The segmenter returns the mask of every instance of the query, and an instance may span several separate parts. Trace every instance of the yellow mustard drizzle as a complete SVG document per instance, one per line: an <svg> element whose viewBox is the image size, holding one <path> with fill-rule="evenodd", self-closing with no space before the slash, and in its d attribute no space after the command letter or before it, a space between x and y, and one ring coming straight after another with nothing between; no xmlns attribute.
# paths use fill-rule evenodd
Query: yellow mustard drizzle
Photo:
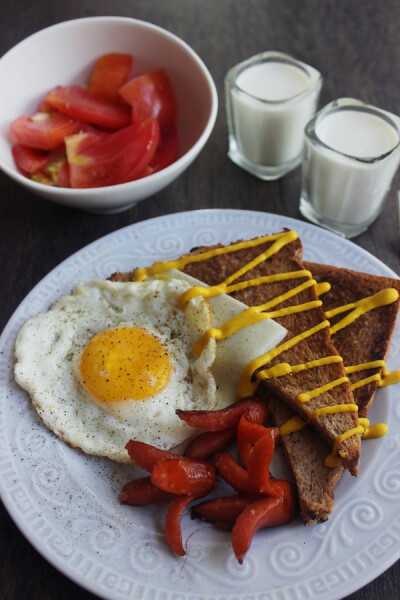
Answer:
<svg viewBox="0 0 400 600"><path fill-rule="evenodd" d="M197 296L202 295L205 297L211 297L219 294L228 293L247 288L251 285L260 285L260 283L268 283L285 279L291 279L297 277L311 276L310 272L304 270L286 274L280 274L258 278L255 280L249 280L252 284L246 281L230 286L232 282L238 279L269 258L280 251L286 245L298 238L297 233L293 231L289 231L279 235L281 237L271 236L275 240L267 250L256 257L230 276L223 282L215 286L205 287L199 286L195 286L183 294L178 302L179 306L183 308L189 300ZM243 242L240 248L246 248L246 242Z"/></svg>
<svg viewBox="0 0 400 600"><path fill-rule="evenodd" d="M354 403L343 403L345 404L331 406L321 407L313 411L311 418L316 418L328 414L333 414L349 412L358 412L358 405Z"/></svg>
<svg viewBox="0 0 400 600"><path fill-rule="evenodd" d="M332 468L337 466L341 463L340 459L345 457L345 453L338 451L338 447L342 442L355 435L361 434L364 432L364 428L362 425L358 425L358 426L347 431L337 437L334 443L333 448L331 453L325 460L325 466Z"/></svg>
<svg viewBox="0 0 400 600"><path fill-rule="evenodd" d="M387 288L371 296L362 299L356 302L336 308L330 311L326 311L325 314L328 319L338 314L351 310L351 311L348 315L331 327L331 333L332 335L341 329L349 325L362 315L375 308L391 304L397 300L399 295L396 289L392 288Z"/></svg>
<svg viewBox="0 0 400 600"><path fill-rule="evenodd" d="M388 426L380 422L370 426L368 418L359 418L359 427L364 430L357 428L351 431L361 434L362 439L373 439L382 437L388 433ZM302 430L308 424L301 417L293 416L280 426L279 431L281 435L288 435ZM359 407L355 404L345 404L335 406L321 407L313 412L309 420L323 414L330 414L338 412L357 412ZM342 456L336 452L339 444L338 439L331 453L325 460L325 465L329 468L338 466L341 462Z"/></svg>
<svg viewBox="0 0 400 600"><path fill-rule="evenodd" d="M299 271L270 275L257 278L252 280L248 280L234 284L227 284L226 281L214 286L194 286L182 294L178 301L179 308L184 308L190 300L198 296L209 298L217 296L221 294L229 294L234 292L268 283L307 277L311 277L311 273L306 270L299 270ZM304 284L295 289L299 291L291 290L288 294L288 299L307 287L313 284L306 281L307 285ZM280 295L277 302L275 298L270 304L275 305L282 302ZM262 307L251 307L254 309L259 309Z"/></svg>
<svg viewBox="0 0 400 600"><path fill-rule="evenodd" d="M186 265L206 260L213 257L260 245L269 241L273 242L265 252L261 253L218 285L206 287L202 286L194 286L181 296L178 303L182 309L191 299L200 295L207 298L222 294L227 294L261 284L307 277L307 281L261 306L250 307L218 328L210 328L196 343L192 351L199 355L211 337L221 341L242 328L267 318L275 318L314 308L322 304L320 300L273 311L269 310L294 296L314 284L317 297L327 292L331 286L328 282L317 283L312 278L310 271L304 270L261 277L237 283L232 283L249 271L272 256L299 236L293 231L276 234L217 248L198 254L191 254L172 261L158 261L150 267L136 270L132 281L141 281L151 275L162 278L162 273L171 269L183 269ZM369 310L395 302L398 298L397 290L388 288L360 301L340 307L325 313L326 319L314 327L292 338L249 363L243 371L238 388L238 396L242 397L253 394L261 380L285 375L307 369L342 361L340 356L327 357L299 365L292 366L285 363L257 372L254 383L252 379L255 371L286 350L324 328L329 327L332 334L347 326ZM386 434L387 426L382 424L370 427L364 423L343 433L336 438L331 454L326 459L326 465L332 467L337 466L345 454L338 452L339 444L354 435L361 434L365 437L374 437ZM352 390L376 379L379 386L400 382L400 371L387 372L384 361L377 361L345 368L346 375L359 370L382 367L382 376L374 375L352 385ZM307 402L318 395L348 381L347 375L311 391L299 394L298 402ZM310 419L326 414L333 414L341 412L357 412L358 408L354 403L319 408L311 414ZM299 417L293 417L279 429L283 435L300 429L307 424ZM332 327L328 321L331 317L346 311L352 311Z"/></svg>
<svg viewBox="0 0 400 600"><path fill-rule="evenodd" d="M344 376L328 383L322 386L316 388L310 391L299 394L297 398L298 402L303 403L308 402L319 395L323 393L341 385L344 383L348 382L348 377Z"/></svg>
<svg viewBox="0 0 400 600"><path fill-rule="evenodd" d="M388 425L381 423L377 423L371 426L367 418L360 418L359 423L364 427L364 431L362 435L362 439L371 439L375 438L382 437L388 432Z"/></svg>
<svg viewBox="0 0 400 600"><path fill-rule="evenodd" d="M352 389L356 389L373 381L378 381L378 387L385 387L400 382L400 370L388 371L385 361L380 360L349 366L345 366L346 375L360 371L380 368L382 370L381 374L376 374L352 384Z"/></svg>
<svg viewBox="0 0 400 600"><path fill-rule="evenodd" d="M300 364L293 366L287 363L282 363L258 372L256 376L260 379L264 379L273 378L293 373L298 373L305 370L319 366L327 365L343 361L342 357L338 355L334 355Z"/></svg>
<svg viewBox="0 0 400 600"><path fill-rule="evenodd" d="M309 421L320 416L327 414L334 414L348 412L358 412L358 405L351 403L348 404L344 404L331 406L321 407L313 411L309 418ZM287 435L293 432L298 431L302 429L307 425L307 421L304 421L300 416L294 416L287 420L279 429L281 435Z"/></svg>
<svg viewBox="0 0 400 600"><path fill-rule="evenodd" d="M315 290L318 297L323 294L328 292L331 288L331 284L327 282L317 282L315 286Z"/></svg>
<svg viewBox="0 0 400 600"><path fill-rule="evenodd" d="M298 416L293 416L284 423L279 429L280 435L285 435L302 430L308 423Z"/></svg>
<svg viewBox="0 0 400 600"><path fill-rule="evenodd" d="M296 232L292 231L290 232L280 233L264 236L253 240L249 240L230 245L212 249L203 253L195 254L191 254L169 261L158 261L149 267L136 269L132 281L143 281L149 276L161 273L171 269L183 269L186 265L205 260L218 256L231 253L246 248L255 247L269 241L278 239L290 233L292 238L287 242L292 241L298 237Z"/></svg>
<svg viewBox="0 0 400 600"><path fill-rule="evenodd" d="M225 339L239 330L244 327L252 325L270 317L268 313L260 313L253 308L255 307L250 307L236 316L226 322L218 328L209 328L196 342L191 349L196 356L201 354L211 338L215 338L217 340L221 340Z"/></svg>
<svg viewBox="0 0 400 600"><path fill-rule="evenodd" d="M193 346L192 348L194 355L200 355L207 345L210 339L222 340L232 335L238 330L268 318L275 318L281 316L285 316L289 314L293 314L321 306L321 301L314 301L298 305L275 311L265 312L260 312L260 307L251 307L245 310L226 322L218 328L211 328L205 332Z"/></svg>
<svg viewBox="0 0 400 600"><path fill-rule="evenodd" d="M325 460L325 466L331 468L339 465L343 457L341 452L338 453L338 445L345 439L346 439L352 435L361 434L362 439L370 439L382 437L388 432L388 428L386 424L380 423L370 426L369 424L369 420L365 418L359 418L359 426L341 435L336 439L332 452Z"/></svg>
<svg viewBox="0 0 400 600"><path fill-rule="evenodd" d="M254 394L259 382L258 377L253 383L251 380L253 373L259 368L270 361L275 357L294 346L300 341L309 337L326 327L329 327L329 321L325 320L317 325L291 338L259 357L250 362L245 368L239 381L237 392L240 398Z"/></svg>

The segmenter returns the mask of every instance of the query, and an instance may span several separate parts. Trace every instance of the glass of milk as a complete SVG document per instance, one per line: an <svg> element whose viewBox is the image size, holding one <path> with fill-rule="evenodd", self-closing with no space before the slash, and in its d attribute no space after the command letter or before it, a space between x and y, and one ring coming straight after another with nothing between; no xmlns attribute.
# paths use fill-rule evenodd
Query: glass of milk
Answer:
<svg viewBox="0 0 400 600"><path fill-rule="evenodd" d="M323 78L317 70L283 53L270 51L259 54L233 67L227 74L225 80L225 91L228 123L229 145L228 155L233 162L264 181L280 178L301 163L304 127L315 113Z"/></svg>
<svg viewBox="0 0 400 600"><path fill-rule="evenodd" d="M310 220L347 238L355 237L367 229L381 211L386 196L400 161L400 119L395 115L350 98L342 98L332 102L322 109L306 126L300 207L301 214Z"/></svg>

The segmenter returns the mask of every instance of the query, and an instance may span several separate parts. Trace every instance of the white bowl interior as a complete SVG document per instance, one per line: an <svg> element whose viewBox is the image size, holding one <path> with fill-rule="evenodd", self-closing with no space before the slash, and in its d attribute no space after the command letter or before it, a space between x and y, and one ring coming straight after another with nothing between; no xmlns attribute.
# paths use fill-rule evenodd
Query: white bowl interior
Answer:
<svg viewBox="0 0 400 600"><path fill-rule="evenodd" d="M154 25L133 19L114 17L94 17L63 22L38 32L17 45L0 59L0 78L8 84L3 87L0 99L0 168L26 185L22 178L18 173L11 154L11 143L9 129L12 120L25 113L31 115L49 90L58 85L79 84L88 82L96 59L103 54L110 52L130 53L134 59L133 76L164 66L172 82L178 105L177 125L179 137L179 157L183 156L197 143L211 121L211 130L216 114L216 98L215 87L205 66L189 46L172 34ZM61 188L50 188L44 195L58 194ZM137 184L142 190L145 180L140 181L125 185ZM161 172L145 179L157 177ZM73 190L64 190L63 195ZM179 173L183 169L177 165ZM120 189L124 186L112 186Z"/></svg>

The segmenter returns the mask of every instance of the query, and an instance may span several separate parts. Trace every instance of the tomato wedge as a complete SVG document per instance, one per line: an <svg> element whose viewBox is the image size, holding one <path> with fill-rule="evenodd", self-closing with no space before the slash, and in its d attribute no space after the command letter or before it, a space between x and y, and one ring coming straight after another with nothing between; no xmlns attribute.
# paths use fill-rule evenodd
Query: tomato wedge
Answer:
<svg viewBox="0 0 400 600"><path fill-rule="evenodd" d="M175 120L177 109L174 93L171 83L164 69L161 68L134 78L122 86L119 90L119 95L132 106L132 118L133 122L139 121L150 117L157 118L162 129L171 125Z"/></svg>
<svg viewBox="0 0 400 600"><path fill-rule="evenodd" d="M89 91L92 96L111 102L117 102L120 98L118 92L119 88L125 83L132 69L133 59L131 55L118 53L109 53L100 57L96 62L90 83Z"/></svg>
<svg viewBox="0 0 400 600"><path fill-rule="evenodd" d="M128 107L122 104L114 103L92 96L88 91L81 87L76 85L72 85L64 87L59 86L50 91L45 98L46 102L61 112L66 114L73 118L97 125L109 129L118 129L128 126L131 122L131 113Z"/></svg>
<svg viewBox="0 0 400 600"><path fill-rule="evenodd" d="M54 108L49 104L44 101L46 100L44 100L39 103L39 105L36 111L38 113L50 113L54 112Z"/></svg>
<svg viewBox="0 0 400 600"><path fill-rule="evenodd" d="M67 160L65 148L65 144L53 150L49 154L45 170L47 175L48 175L56 186L61 187L70 187L69 165Z"/></svg>
<svg viewBox="0 0 400 600"><path fill-rule="evenodd" d="M161 132L159 144L155 154L149 165L148 174L152 174L161 170L173 163L177 159L178 153L178 136L176 126L173 124L165 130Z"/></svg>
<svg viewBox="0 0 400 600"><path fill-rule="evenodd" d="M124 183L141 177L153 156L159 140L159 125L155 119L149 119L111 133L95 132L84 132L65 138L67 156L70 172L70 183L72 188L90 188L114 185Z"/></svg>
<svg viewBox="0 0 400 600"><path fill-rule="evenodd" d="M60 112L48 113L42 112L36 114L32 117L23 115L13 121L10 126L11 136L14 143L33 148L44 150L50 150L60 145L63 141L65 136L71 135L77 131L79 125L76 120Z"/></svg>
<svg viewBox="0 0 400 600"><path fill-rule="evenodd" d="M25 173L29 173L30 174L40 170L47 165L48 155L46 151L18 144L12 147L12 155L19 169Z"/></svg>

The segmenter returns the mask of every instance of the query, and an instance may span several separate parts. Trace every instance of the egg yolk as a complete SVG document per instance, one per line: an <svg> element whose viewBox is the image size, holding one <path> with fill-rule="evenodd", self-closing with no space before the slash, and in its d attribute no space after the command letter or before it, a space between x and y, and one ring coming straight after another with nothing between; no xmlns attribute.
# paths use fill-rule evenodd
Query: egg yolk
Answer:
<svg viewBox="0 0 400 600"><path fill-rule="evenodd" d="M163 390L168 383L171 371L171 364L169 355L167 350L157 338L142 328L127 327L108 329L97 334L88 342L83 351L80 366L80 374L82 383L87 392L96 399L109 403L130 400L142 400L154 395Z"/></svg>

